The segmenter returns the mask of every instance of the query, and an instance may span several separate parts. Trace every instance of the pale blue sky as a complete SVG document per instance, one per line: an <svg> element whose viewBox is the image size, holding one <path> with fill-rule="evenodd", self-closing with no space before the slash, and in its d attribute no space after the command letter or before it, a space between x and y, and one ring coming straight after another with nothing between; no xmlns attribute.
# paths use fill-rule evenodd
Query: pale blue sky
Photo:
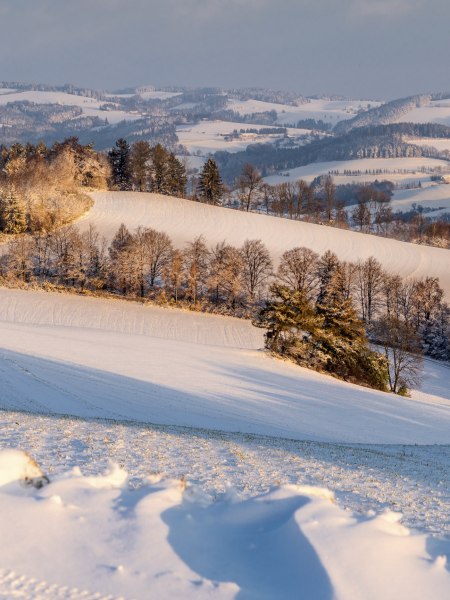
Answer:
<svg viewBox="0 0 450 600"><path fill-rule="evenodd" d="M253 86L292 90L305 94L324 93L364 98L393 98L426 91L450 91L450 0L6 0L0 0L0 80L14 80L60 84L68 82L89 87L109 89L146 84L239 87Z"/></svg>

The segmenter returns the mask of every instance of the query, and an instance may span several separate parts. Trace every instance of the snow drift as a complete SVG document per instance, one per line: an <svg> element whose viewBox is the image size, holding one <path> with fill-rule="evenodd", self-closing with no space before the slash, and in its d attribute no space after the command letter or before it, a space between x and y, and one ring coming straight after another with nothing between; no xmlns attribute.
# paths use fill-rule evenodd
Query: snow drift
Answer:
<svg viewBox="0 0 450 600"><path fill-rule="evenodd" d="M136 598L239 598L250 600L299 597L320 600L376 600L391 598L414 600L449 598L450 578L444 555L432 555L427 549L427 538L409 531L399 523L401 515L387 511L381 514L357 517L335 506L331 492L320 488L296 486L278 487L263 495L242 501L230 491L214 498L183 481L166 480L156 476L149 478L147 484L135 490L129 488L125 471L114 465L104 476L84 477L77 468L39 490L25 489L18 485L0 486L0 527L3 535L0 550L0 595L12 597L21 585L27 592L26 598L39 598L39 593L46 592L45 597L72 598ZM8 463L8 457L0 453L1 465Z"/></svg>

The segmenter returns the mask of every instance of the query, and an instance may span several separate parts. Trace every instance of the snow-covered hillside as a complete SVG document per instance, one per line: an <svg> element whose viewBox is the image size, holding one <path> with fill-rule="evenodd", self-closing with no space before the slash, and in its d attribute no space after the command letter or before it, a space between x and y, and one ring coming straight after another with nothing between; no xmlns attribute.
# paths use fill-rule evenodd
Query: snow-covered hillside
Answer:
<svg viewBox="0 0 450 600"><path fill-rule="evenodd" d="M439 277L441 285L450 299L450 271L448 267L448 251L443 249L421 246L335 228L222 208L171 197L151 194L124 192L93 193L95 203L90 213L79 222L80 227L85 228L92 224L110 241L122 222L132 231L139 226L151 227L168 233L176 245L181 246L197 236L204 235L207 243L213 245L224 240L239 247L245 239L261 239L269 249L274 259L278 260L283 252L297 246L306 246L320 253L329 249L335 252L340 259L353 261L375 256L388 271L399 274L403 277L421 277L432 276Z"/></svg>
<svg viewBox="0 0 450 600"><path fill-rule="evenodd" d="M280 183L292 182L302 179L310 183L318 176L332 174L336 184L344 184L356 182L361 184L377 180L388 180L398 184L414 183L428 181L431 172L446 173L450 172L450 163L446 161L424 157L413 157L411 158L373 159L365 159L312 163L308 165L284 171L280 174L267 176L265 182L272 185Z"/></svg>
<svg viewBox="0 0 450 600"><path fill-rule="evenodd" d="M282 138L284 134L271 134L265 135L254 133L243 133L237 139L230 135L235 131L250 129L257 130L262 127L243 123L237 123L226 121L215 120L213 121L202 121L196 124L184 125L177 126L177 135L180 143L187 148L190 153L195 154L199 153L204 156L219 151L238 152L246 149L249 144L260 143L271 143ZM288 128L287 133L291 136L299 136L311 134L311 130L301 129L294 129Z"/></svg>
<svg viewBox="0 0 450 600"><path fill-rule="evenodd" d="M355 116L359 110L367 110L368 107L372 107L379 106L380 102L370 101L346 100L339 100L311 99L304 103L297 106L287 105L277 103L260 101L254 99L242 101L234 100L230 100L228 104L228 108L243 115L255 113L260 113L268 111L276 111L277 115L277 121L280 125L289 124L296 124L299 120L308 119L322 120L334 126L339 120L349 119Z"/></svg>
<svg viewBox="0 0 450 600"><path fill-rule="evenodd" d="M420 205L426 209L432 209L432 213L426 213L426 215L432 218L446 212L450 212L450 185L446 184L435 184L431 185L426 185L419 188L407 190L396 190L393 195L392 202L393 209L404 211L411 210L414 204Z"/></svg>
<svg viewBox="0 0 450 600"><path fill-rule="evenodd" d="M117 419L263 434L288 438L346 442L396 443L450 443L450 397L431 387L413 400L361 388L270 357L256 349L262 341L259 332L251 333L248 322L172 309L162 316L162 309L133 305L119 301L1 289L0 320L2 330L0 373L3 389L0 405L2 409Z"/></svg>
<svg viewBox="0 0 450 600"><path fill-rule="evenodd" d="M98 117L103 120L107 117L109 124L115 124L124 120L133 121L139 119L139 115L129 113L123 110L116 110L112 109L107 111L101 110L101 106L105 103L93 98L63 92L45 91L11 91L5 94L5 88L0 95L0 105L15 102L22 102L26 101L38 104L56 104L68 106L76 106L82 109L83 113L87 116L94 117Z"/></svg>
<svg viewBox="0 0 450 600"><path fill-rule="evenodd" d="M450 126L450 99L446 99L444 100L438 100L430 101L422 106L413 109L405 114L402 114L397 121L415 123L436 123Z"/></svg>

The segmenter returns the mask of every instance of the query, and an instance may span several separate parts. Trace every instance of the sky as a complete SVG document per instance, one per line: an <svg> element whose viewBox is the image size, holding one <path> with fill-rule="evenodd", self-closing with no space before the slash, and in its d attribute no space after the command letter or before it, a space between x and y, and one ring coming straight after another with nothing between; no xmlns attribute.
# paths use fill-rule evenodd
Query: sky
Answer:
<svg viewBox="0 0 450 600"><path fill-rule="evenodd" d="M423 92L450 90L450 0L0 0L0 80L55 84L71 83L84 87L107 90L115 90L142 85L171 86L260 87L294 91L305 95L322 94L371 99L390 99Z"/></svg>

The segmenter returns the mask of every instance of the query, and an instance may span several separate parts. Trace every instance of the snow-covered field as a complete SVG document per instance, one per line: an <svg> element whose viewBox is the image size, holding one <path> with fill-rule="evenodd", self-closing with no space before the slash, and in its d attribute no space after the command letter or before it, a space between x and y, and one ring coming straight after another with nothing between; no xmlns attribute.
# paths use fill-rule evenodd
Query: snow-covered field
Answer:
<svg viewBox="0 0 450 600"><path fill-rule="evenodd" d="M445 100L431 101L425 105L414 109L405 114L401 115L398 120L402 122L419 123L436 123L446 125L450 125L450 99Z"/></svg>
<svg viewBox="0 0 450 600"><path fill-rule="evenodd" d="M270 357L260 351L263 336L246 321L177 310L167 310L117 301L13 290L1 289L0 319L2 332L0 378L4 385L0 407L5 409L176 425L277 436L286 438L359 443L450 444L450 396L442 388L436 389L432 380L413 401L389 394L364 389ZM443 366L439 378L449 375Z"/></svg>
<svg viewBox="0 0 450 600"><path fill-rule="evenodd" d="M168 92L159 90L149 89L145 88L139 88L136 90L139 96L145 100L164 100L181 95L181 92Z"/></svg>
<svg viewBox="0 0 450 600"><path fill-rule="evenodd" d="M435 148L441 152L446 150L450 152L450 139L428 138L407 138L408 143L414 144L418 146L426 146Z"/></svg>
<svg viewBox="0 0 450 600"><path fill-rule="evenodd" d="M0 94L0 105L4 105L11 102L27 101L39 104L57 104L69 106L78 106L86 116L97 117L101 119L107 118L110 124L116 124L124 120L132 121L140 118L139 115L129 113L122 110L110 110L106 111L100 109L104 102L91 98L83 96L61 92L45 91L18 91L11 93L5 93L4 88Z"/></svg>
<svg viewBox="0 0 450 600"><path fill-rule="evenodd" d="M318 163L312 163L308 165L284 171L280 174L266 177L265 182L272 185L280 183L291 182L302 179L310 183L315 178L321 175L325 175L338 170L338 175L333 174L336 184L357 183L365 183L370 181L387 179L396 183L409 183L421 181L428 181L430 177L430 171L433 170L437 173L448 173L450 169L450 163L446 161L424 157L415 158L371 159L367 159L340 161L333 161ZM356 175L345 175L343 171L360 172Z"/></svg>
<svg viewBox="0 0 450 600"><path fill-rule="evenodd" d="M0 448L22 448L34 457L52 483L40 489L20 485L18 479L39 477L40 470L21 455L0 451L0 598L239 598L260 599L304 597L322 599L446 598L450 584L444 556L450 554L450 542L441 537L449 530L450 402L447 367L429 360L423 389L408 400L344 383L266 356L259 350L262 333L241 320L130 303L40 292L0 289L0 409ZM110 462L118 464L102 477Z"/></svg>
<svg viewBox="0 0 450 600"><path fill-rule="evenodd" d="M227 121L202 121L194 125L182 125L177 128L177 134L180 143L186 147L192 153L199 153L205 155L219 151L238 152L246 149L249 144L260 143L272 143L274 140L284 136L279 134L263 135L252 133L242 134L240 138L234 139L225 139L227 135L232 134L234 130L240 131L242 129L258 129L262 126L240 123L228 122ZM299 129L288 129L289 135L299 136L309 134L311 130Z"/></svg>
<svg viewBox="0 0 450 600"><path fill-rule="evenodd" d="M450 212L450 185L446 184L434 184L430 185L426 185L421 188L406 190L395 190L392 200L392 205L395 210L407 211L413 207L413 204L420 205L427 209L433 209L433 213L427 213L426 216L435 217L446 212Z"/></svg>
<svg viewBox="0 0 450 600"><path fill-rule="evenodd" d="M339 101L311 99L307 102L298 106L287 105L276 103L265 102L256 100L248 100L244 101L232 100L228 103L228 108L242 115L276 110L277 114L277 123L281 125L288 124L296 124L299 120L306 119L324 120L334 126L338 121L351 118L355 116L360 109L365 110L370 106L373 108L381 104L379 102L371 101L361 101L353 100Z"/></svg>
<svg viewBox="0 0 450 600"><path fill-rule="evenodd" d="M370 513L357 517L335 505L333 494L324 488L294 485L284 485L251 499L239 500L231 490L214 497L185 482L152 476L136 490L129 489L126 471L115 465L105 475L84 476L76 469L40 489L27 489L19 484L25 472L40 473L23 455L9 451L0 453L0 463L5 471L0 492L0 515L8 514L8 520L3 519L0 564L7 565L0 572L0 593L7 598L84 598L101 600L105 598L243 598L257 600L278 598L355 599L379 600L387 598L443 600L448 597L450 574L446 569L445 546L435 543L424 535L413 535L399 522L400 514L387 510L378 515Z"/></svg>
<svg viewBox="0 0 450 600"><path fill-rule="evenodd" d="M335 252L341 259L354 261L374 256L381 262L388 271L399 274L403 277L420 277L433 276L439 277L441 285L450 299L450 271L448 267L448 251L443 249L421 246L340 229L217 207L185 200L151 194L124 192L93 193L95 203L89 214L78 222L81 229L93 224L110 241L123 221L131 231L140 226L146 226L167 232L175 244L180 247L202 234L209 245L224 241L240 247L245 239L262 239L276 262L282 253L297 246L306 246L320 253L329 249Z"/></svg>

